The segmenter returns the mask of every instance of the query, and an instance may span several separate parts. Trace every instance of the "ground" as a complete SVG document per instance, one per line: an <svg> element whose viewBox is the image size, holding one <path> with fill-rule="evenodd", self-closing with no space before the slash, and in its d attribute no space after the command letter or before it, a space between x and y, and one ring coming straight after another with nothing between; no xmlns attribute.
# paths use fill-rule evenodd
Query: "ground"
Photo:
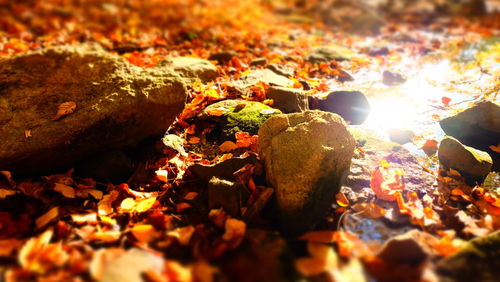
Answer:
<svg viewBox="0 0 500 282"><path fill-rule="evenodd" d="M183 56L207 59L217 68L217 77L199 80L186 79L187 102L183 110L166 130L165 138L153 137L132 148L124 148L132 164L124 165L121 151L102 170L128 167L123 181L110 181L78 176L79 167L48 176L17 177L15 171L0 171L0 276L7 281L113 281L117 280L150 281L292 281L301 279L351 281L434 281L438 279L467 280L469 275L485 281L498 275L498 254L481 249L482 241L492 248L500 244L496 231L500 226L500 176L486 164L488 176L483 182L465 180L466 174L440 165L436 151L445 134L438 122L485 101L498 105L500 78L500 23L497 12L447 6L439 1L422 1L422 7L406 3L398 8L382 8L381 14L367 13L365 6L295 1L182 1L164 0L142 1L32 1L0 3L0 58L5 59L65 44L96 43L108 53L116 55L141 68L152 68L163 60ZM255 128L276 112L266 93L273 84L301 91L312 109L333 91L361 91L369 102L369 115L361 125L348 125L357 142L350 173L325 216L307 233L291 237L279 228L273 188L266 180L265 168L259 155L259 138ZM226 99L260 102L250 118L244 120L252 123L251 133L243 131L227 136L219 124L229 115L231 124L250 109L242 103L230 108L220 107L207 110L207 106ZM79 113L78 105L61 103L54 122ZM255 70L267 69L269 65L282 66L274 73L257 80ZM322 46L329 46L329 56L320 51L311 59L311 52ZM483 251L481 263L471 263L467 259ZM499 143L489 145L490 155L500 152ZM25 138L36 138L27 128ZM212 175L229 182L213 181ZM212 208L222 201L225 208ZM439 9L427 10L433 2ZM236 199L228 203L218 197Z"/></svg>

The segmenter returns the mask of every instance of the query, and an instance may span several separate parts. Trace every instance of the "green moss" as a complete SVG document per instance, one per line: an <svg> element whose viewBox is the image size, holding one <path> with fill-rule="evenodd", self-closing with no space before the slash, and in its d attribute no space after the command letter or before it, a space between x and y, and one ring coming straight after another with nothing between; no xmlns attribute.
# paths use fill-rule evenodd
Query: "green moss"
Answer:
<svg viewBox="0 0 500 282"><path fill-rule="evenodd" d="M272 108L268 106L258 102L245 102L246 106L238 111L234 112L235 108L231 108L232 112L227 115L227 121L224 127L224 135L229 136L234 136L235 133L240 132L248 132L252 135L257 134L259 127L269 118L274 115L282 113L281 111Z"/></svg>

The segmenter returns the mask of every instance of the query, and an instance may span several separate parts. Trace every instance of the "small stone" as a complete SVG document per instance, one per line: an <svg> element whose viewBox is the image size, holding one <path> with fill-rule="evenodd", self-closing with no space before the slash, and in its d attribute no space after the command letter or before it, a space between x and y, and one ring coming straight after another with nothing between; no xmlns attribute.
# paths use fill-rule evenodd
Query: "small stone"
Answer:
<svg viewBox="0 0 500 282"><path fill-rule="evenodd" d="M239 217L241 209L248 198L249 193L244 185L240 184L230 181L218 178L215 176L210 179L208 186L208 203L209 209L217 209L221 208L225 211L230 215L234 217Z"/></svg>
<svg viewBox="0 0 500 282"><path fill-rule="evenodd" d="M373 56L385 56L389 54L389 49L386 47L372 47L367 50L368 54L368 55Z"/></svg>
<svg viewBox="0 0 500 282"><path fill-rule="evenodd" d="M293 76L295 72L293 68L283 65L275 64L271 64L267 66L267 70L268 69L274 72L279 75L281 75L287 77L291 77Z"/></svg>
<svg viewBox="0 0 500 282"><path fill-rule="evenodd" d="M412 142L413 138L416 134L412 131L407 129L403 129L391 128L388 132L390 141L395 142L400 144L404 144Z"/></svg>
<svg viewBox="0 0 500 282"><path fill-rule="evenodd" d="M334 60L339 61L349 60L353 58L356 54L349 49L336 45L330 45L328 46L323 46L312 49L306 57L305 60L308 62L314 63L329 62Z"/></svg>
<svg viewBox="0 0 500 282"><path fill-rule="evenodd" d="M302 112L308 109L308 97L303 90L293 88L277 87L273 86L268 89L267 96L269 99L273 99L274 103L273 106L279 109L285 113Z"/></svg>
<svg viewBox="0 0 500 282"><path fill-rule="evenodd" d="M427 247L422 245L421 241L437 240L430 235L427 235L417 230L413 230L404 234L396 236L385 243L382 249L377 256L385 261L389 262L406 264L416 266L427 260L430 255L430 251Z"/></svg>
<svg viewBox="0 0 500 282"><path fill-rule="evenodd" d="M492 158L494 163L493 170L500 171L500 153L496 152L489 147L492 146L496 146L500 141L500 106L496 103L489 101L484 101L475 104L471 107L459 113L444 119L440 121L440 126L447 135L452 136L457 139L462 143L468 146L487 152Z"/></svg>
<svg viewBox="0 0 500 282"><path fill-rule="evenodd" d="M447 136L440 143L438 151L438 157L441 164L445 169L452 169L457 170L460 174L466 178L469 184L474 185L477 183L482 183L490 171L492 166L492 160L488 153L464 145L454 138Z"/></svg>
<svg viewBox="0 0 500 282"><path fill-rule="evenodd" d="M221 51L223 52L218 52L211 54L208 60L215 61L216 61L221 65L230 61L234 57L236 57L236 55L234 52L228 51Z"/></svg>
<svg viewBox="0 0 500 282"><path fill-rule="evenodd" d="M384 84L390 86L394 86L399 85L405 82L406 80L401 74L389 71L387 71L387 70L383 72L383 80L382 80Z"/></svg>
<svg viewBox="0 0 500 282"><path fill-rule="evenodd" d="M265 66L267 63L267 59L265 58L257 58L255 59L254 59L250 62L250 66Z"/></svg>
<svg viewBox="0 0 500 282"><path fill-rule="evenodd" d="M324 111L339 114L345 120L351 124L356 125L362 124L366 119L370 111L370 106L368 101L364 94L358 91L335 91L328 94L327 98L318 100L318 109Z"/></svg>
<svg viewBox="0 0 500 282"><path fill-rule="evenodd" d="M275 189L277 205L280 216L279 223L281 231L285 234L298 235L311 229L318 223L331 207L336 195L347 176L355 145L355 140L346 128L346 124L342 118L335 114L319 111L307 111L300 113L276 115L265 122L259 130L259 149L260 155L265 164L266 177L270 186Z"/></svg>

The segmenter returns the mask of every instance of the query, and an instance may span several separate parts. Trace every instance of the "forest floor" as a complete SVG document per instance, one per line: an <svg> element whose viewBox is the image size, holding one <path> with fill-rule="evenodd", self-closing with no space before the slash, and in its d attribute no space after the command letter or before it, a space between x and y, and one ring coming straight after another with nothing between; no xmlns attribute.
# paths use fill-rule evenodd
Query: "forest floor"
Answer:
<svg viewBox="0 0 500 282"><path fill-rule="evenodd" d="M286 6L275 7L256 1L135 1L94 1L80 6L78 1L52 0L2 4L0 11L0 60L68 44L96 43L108 53L119 56L137 67L152 68L165 59L182 56L208 59L217 69L217 75L207 81L191 81L186 84L187 104L163 137L147 141L134 148L133 171L123 183L112 183L78 175L73 169L53 175L18 178L15 171L0 170L0 281L216 281L292 281L306 278L313 281L453 281L474 278L487 282L499 276L500 218L500 176L490 165L500 151L500 142L489 144L490 164L485 175L472 181L465 172L441 165L437 152L445 135L439 122L485 101L496 105L490 117L495 125L489 130L498 136L498 108L500 80L500 28L497 13L474 18L458 16L429 18L421 15L403 15L387 18L376 32L352 25L347 17L328 24L317 14ZM267 180L257 132L241 131L228 137L218 128L220 119L234 109L207 106L226 100L238 100L236 107L249 108L249 102L259 102L261 115L272 115L277 105L267 94L277 85L304 93L311 109L319 109L333 91L360 91L370 104L364 110L370 113L359 122L351 122L356 116L344 116L357 141L350 175L335 197L328 212L306 233L289 236L276 221L275 189ZM239 185L249 194L238 203L222 203L223 208L212 208L212 197L233 197L226 194L211 196L207 191L211 177L228 173L236 175L230 185ZM267 77L242 90L234 85L260 69L279 73L289 84ZM312 61L309 55L320 45L335 48L334 57ZM361 12L355 8L345 8L344 14ZM56 120L73 114L73 109L58 116ZM27 130L25 138L36 138L35 133Z"/></svg>

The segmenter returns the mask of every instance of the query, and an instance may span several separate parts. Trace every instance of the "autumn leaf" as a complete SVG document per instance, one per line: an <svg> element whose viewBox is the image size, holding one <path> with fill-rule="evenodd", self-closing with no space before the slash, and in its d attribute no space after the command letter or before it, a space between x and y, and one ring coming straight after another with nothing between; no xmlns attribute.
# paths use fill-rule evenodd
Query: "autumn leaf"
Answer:
<svg viewBox="0 0 500 282"><path fill-rule="evenodd" d="M75 111L77 106L75 102L69 101L70 102L65 102L60 104L57 111L56 115L51 119L54 120L54 121L71 114Z"/></svg>
<svg viewBox="0 0 500 282"><path fill-rule="evenodd" d="M497 144L499 145L494 146L496 145L490 145L489 148L495 152L500 153L500 143Z"/></svg>
<svg viewBox="0 0 500 282"><path fill-rule="evenodd" d="M444 95L441 99L442 104L447 107L451 101L451 98L445 96Z"/></svg>
<svg viewBox="0 0 500 282"><path fill-rule="evenodd" d="M405 187L402 178L402 170L385 167L380 167L372 172L370 186L377 196L381 199L387 201L396 201L395 195L396 191L403 191Z"/></svg>

